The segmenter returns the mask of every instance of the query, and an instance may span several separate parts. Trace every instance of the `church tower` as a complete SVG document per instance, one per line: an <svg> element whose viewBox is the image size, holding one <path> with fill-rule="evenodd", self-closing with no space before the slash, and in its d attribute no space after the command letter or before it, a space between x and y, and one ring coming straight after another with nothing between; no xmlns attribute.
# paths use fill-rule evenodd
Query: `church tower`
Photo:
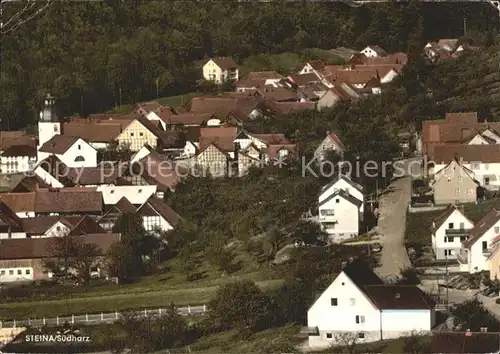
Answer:
<svg viewBox="0 0 500 354"><path fill-rule="evenodd" d="M54 107L55 99L48 93L44 102L44 107L40 114L38 126L38 145L39 147L56 135L61 134L61 127L55 112Z"/></svg>

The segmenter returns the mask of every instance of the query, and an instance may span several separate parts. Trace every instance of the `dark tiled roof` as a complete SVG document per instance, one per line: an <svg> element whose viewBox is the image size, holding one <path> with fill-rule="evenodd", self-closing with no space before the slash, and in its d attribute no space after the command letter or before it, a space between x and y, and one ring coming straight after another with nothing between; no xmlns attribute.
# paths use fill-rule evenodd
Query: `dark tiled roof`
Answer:
<svg viewBox="0 0 500 354"><path fill-rule="evenodd" d="M126 197L122 197L115 205L116 208L123 213L134 213L137 211L135 207Z"/></svg>
<svg viewBox="0 0 500 354"><path fill-rule="evenodd" d="M355 197L347 193L346 191L342 190L338 190L328 197L322 201L319 205L319 206L323 205L328 202L332 199L337 196L339 196L347 200L358 207L358 208L364 203Z"/></svg>
<svg viewBox="0 0 500 354"><path fill-rule="evenodd" d="M229 69L233 69L238 68L238 66L234 61L233 59L229 58L212 58L214 59L210 59L217 64L221 69L225 70Z"/></svg>
<svg viewBox="0 0 500 354"><path fill-rule="evenodd" d="M377 45L369 45L368 47L372 49L374 51L380 56L386 56L387 54L387 53L384 49Z"/></svg>
<svg viewBox="0 0 500 354"><path fill-rule="evenodd" d="M63 135L56 135L46 142L40 147L39 151L42 152L57 154L63 154L80 139L78 137Z"/></svg>
<svg viewBox="0 0 500 354"><path fill-rule="evenodd" d="M363 288L365 293L379 310L418 309L431 309L435 307L436 303L424 292L416 286L392 285L368 285Z"/></svg>
<svg viewBox="0 0 500 354"><path fill-rule="evenodd" d="M500 334L498 333L447 332L434 332L431 341L431 353L452 353L456 354L461 353L473 354L498 353L500 350Z"/></svg>
<svg viewBox="0 0 500 354"><path fill-rule="evenodd" d="M12 146L19 145L25 145L33 147L36 147L37 143L36 137L28 135L23 131L0 131L0 151L4 151L8 149Z"/></svg>
<svg viewBox="0 0 500 354"><path fill-rule="evenodd" d="M114 141L120 134L123 130L132 120L117 120L106 118L104 121L96 120L78 119L62 124L62 133L64 136L75 137L79 137L88 142L95 142L108 143Z"/></svg>
<svg viewBox="0 0 500 354"><path fill-rule="evenodd" d="M0 254L0 260L27 259L48 258L54 256L54 242L57 242L57 237L49 237L47 238L6 239L1 241ZM100 255L104 255L111 245L120 240L120 234L112 233L104 233L100 234L89 234L82 236L68 236L71 237L75 237L75 240L89 244L95 244L98 248Z"/></svg>
<svg viewBox="0 0 500 354"><path fill-rule="evenodd" d="M16 215L14 211L7 206L3 201L0 201L0 227L4 227L11 228L15 230L21 230L22 228L21 219Z"/></svg>
<svg viewBox="0 0 500 354"><path fill-rule="evenodd" d="M4 193L0 194L0 200L4 202L10 209L16 213L21 212L34 212L35 208L35 200L36 192L30 192L28 193Z"/></svg>
<svg viewBox="0 0 500 354"><path fill-rule="evenodd" d="M5 150L2 154L3 157L15 157L26 156L33 157L37 156L37 151L35 147L27 145L13 145Z"/></svg>
<svg viewBox="0 0 500 354"><path fill-rule="evenodd" d="M169 206L160 199L154 196L153 196L137 210L140 216L152 216L154 215L149 215L151 210L155 212L154 216L155 215L159 215L165 220L172 226L176 226L181 220L181 217Z"/></svg>
<svg viewBox="0 0 500 354"><path fill-rule="evenodd" d="M384 283L373 271L370 266L361 260L355 260L344 267L343 271L356 286L361 289L368 285L383 285Z"/></svg>
<svg viewBox="0 0 500 354"><path fill-rule="evenodd" d="M37 189L42 188L48 188L49 186L39 177L35 175L36 176L26 176L19 181L10 191L12 193L16 193L35 192Z"/></svg>
<svg viewBox="0 0 500 354"><path fill-rule="evenodd" d="M319 78L316 74L312 73L308 73L306 74L302 74L292 75L288 77L293 83L299 86L305 86L311 83L315 83L320 82Z"/></svg>
<svg viewBox="0 0 500 354"><path fill-rule="evenodd" d="M102 194L94 189L90 188L63 188L55 191L43 190L36 191L35 208L35 212L40 213L98 213L102 212L103 206Z"/></svg>
<svg viewBox="0 0 500 354"><path fill-rule="evenodd" d="M454 160L462 161L465 163L471 162L484 163L496 163L500 162L500 145L491 145L487 144L479 145L466 145L458 143L451 143L443 145L435 145L432 154L430 154L433 161L438 164L447 164Z"/></svg>
<svg viewBox="0 0 500 354"><path fill-rule="evenodd" d="M354 188L358 190L359 192L363 193L363 186L353 181L348 177L343 175L337 175L333 180L326 185L321 188L321 190L320 194L324 191L326 190L336 183L341 179L345 181Z"/></svg>
<svg viewBox="0 0 500 354"><path fill-rule="evenodd" d="M500 212L495 209L492 209L476 224L472 230L470 230L468 239L463 243L464 247L469 248L487 231L496 223L500 220Z"/></svg>
<svg viewBox="0 0 500 354"><path fill-rule="evenodd" d="M96 221L96 220L87 215L83 215L80 219L72 228L69 233L70 236L79 236L89 234L98 234L106 232Z"/></svg>
<svg viewBox="0 0 500 354"><path fill-rule="evenodd" d="M136 112L140 109L144 110L147 113L158 110L163 108L165 107L156 101L149 101L147 102L141 102L136 104Z"/></svg>
<svg viewBox="0 0 500 354"><path fill-rule="evenodd" d="M452 214L455 210L458 210L455 205L451 204L449 204L447 208L440 214L435 218L433 220L433 225L432 229L434 230L438 230L446 221Z"/></svg>

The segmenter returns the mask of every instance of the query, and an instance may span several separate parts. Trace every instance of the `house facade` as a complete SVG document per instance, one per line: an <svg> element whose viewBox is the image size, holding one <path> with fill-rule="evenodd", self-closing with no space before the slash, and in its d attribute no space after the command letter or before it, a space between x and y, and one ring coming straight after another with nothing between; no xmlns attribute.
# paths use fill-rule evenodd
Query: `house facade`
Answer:
<svg viewBox="0 0 500 354"><path fill-rule="evenodd" d="M15 173L23 173L28 172L33 170L36 165L37 159L37 151L35 147L24 145L16 145L10 147L1 153L0 158L0 173L14 174Z"/></svg>
<svg viewBox="0 0 500 354"><path fill-rule="evenodd" d="M179 224L181 217L169 206L160 199L156 197L152 197L137 209L137 213L142 217L145 230L150 232L165 231L169 231L175 228Z"/></svg>
<svg viewBox="0 0 500 354"><path fill-rule="evenodd" d="M323 229L329 236L330 242L339 242L358 236L359 232L359 226L362 219L360 209L363 203L363 202L354 197L349 195L344 190L339 190L334 193L319 203L318 207L319 213L319 221Z"/></svg>
<svg viewBox="0 0 500 354"><path fill-rule="evenodd" d="M433 220L431 228L432 232L432 245L435 256L437 260L455 259L459 256L462 247L462 243L467 240L469 232L474 226L473 222L468 219L461 210L454 205L449 205L445 211Z"/></svg>
<svg viewBox="0 0 500 354"><path fill-rule="evenodd" d="M203 176L222 177L228 175L228 172L230 157L227 153L222 151L215 143L210 143L196 155L196 162L194 174L200 173Z"/></svg>
<svg viewBox="0 0 500 354"><path fill-rule="evenodd" d="M474 178L474 173L465 167L457 160L454 160L438 171L434 176L431 185L434 195L434 203L438 205L451 203L455 204L462 203L472 203L477 201L477 190L478 184Z"/></svg>
<svg viewBox="0 0 500 354"><path fill-rule="evenodd" d="M326 137L325 138L315 151L314 155L316 159L320 161L324 160L329 152L336 152L339 156L343 156L345 151L345 147L342 142L334 132L327 131Z"/></svg>
<svg viewBox="0 0 500 354"><path fill-rule="evenodd" d="M460 255L457 258L459 262L461 271L472 273L488 270L488 259L491 255L493 251L492 246L496 237L500 234L500 212L493 208L483 219L481 219L469 233L468 238L463 244Z"/></svg>
<svg viewBox="0 0 500 354"><path fill-rule="evenodd" d="M360 53L365 55L368 58L384 57L387 56L387 52L379 46L374 45L372 46L368 46L361 51L360 52Z"/></svg>
<svg viewBox="0 0 500 354"><path fill-rule="evenodd" d="M238 66L232 59L228 58L214 58L209 60L203 67L203 78L208 81L211 81L217 84L220 84L226 81L231 80L239 80L239 73Z"/></svg>
<svg viewBox="0 0 500 354"><path fill-rule="evenodd" d="M376 341L396 338L407 335L412 331L429 332L435 326L435 303L421 290L415 286L386 285L367 266L356 261L346 266L333 282L321 295L308 310L307 317L309 336L309 347L314 350L343 344L342 336L352 336L359 343Z"/></svg>
<svg viewBox="0 0 500 354"><path fill-rule="evenodd" d="M126 147L135 152L140 150L143 146L148 145L155 150L158 144L158 139L156 135L145 127L139 120L135 120L129 124L117 138L119 146Z"/></svg>
<svg viewBox="0 0 500 354"><path fill-rule="evenodd" d="M80 168L85 167L97 167L97 151L87 142L80 138L61 135L55 135L48 141L41 146L38 151L38 161L41 161L52 155L56 157L68 167Z"/></svg>

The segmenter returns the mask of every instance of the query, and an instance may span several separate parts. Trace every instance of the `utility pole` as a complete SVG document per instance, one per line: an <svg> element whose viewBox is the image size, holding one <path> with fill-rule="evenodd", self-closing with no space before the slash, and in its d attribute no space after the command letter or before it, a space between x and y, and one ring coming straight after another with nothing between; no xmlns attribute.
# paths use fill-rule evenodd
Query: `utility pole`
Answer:
<svg viewBox="0 0 500 354"><path fill-rule="evenodd" d="M467 19L465 16L463 20L463 24L464 36L468 35L467 34Z"/></svg>
<svg viewBox="0 0 500 354"><path fill-rule="evenodd" d="M450 310L449 309L449 296L448 277L448 254L446 249L445 251L445 276L446 294L446 311Z"/></svg>
<svg viewBox="0 0 500 354"><path fill-rule="evenodd" d="M119 103L121 107L122 105L122 90L120 85L119 90Z"/></svg>
<svg viewBox="0 0 500 354"><path fill-rule="evenodd" d="M158 101L159 93L159 81L160 80L156 79L156 98Z"/></svg>

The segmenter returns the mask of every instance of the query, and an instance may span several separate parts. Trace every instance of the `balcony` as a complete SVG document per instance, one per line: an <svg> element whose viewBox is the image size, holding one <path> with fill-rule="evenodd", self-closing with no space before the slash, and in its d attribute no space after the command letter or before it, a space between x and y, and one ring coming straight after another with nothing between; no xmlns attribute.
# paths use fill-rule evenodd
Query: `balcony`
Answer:
<svg viewBox="0 0 500 354"><path fill-rule="evenodd" d="M448 229L446 230L445 231L445 235L460 236L465 236L469 234L470 229Z"/></svg>

